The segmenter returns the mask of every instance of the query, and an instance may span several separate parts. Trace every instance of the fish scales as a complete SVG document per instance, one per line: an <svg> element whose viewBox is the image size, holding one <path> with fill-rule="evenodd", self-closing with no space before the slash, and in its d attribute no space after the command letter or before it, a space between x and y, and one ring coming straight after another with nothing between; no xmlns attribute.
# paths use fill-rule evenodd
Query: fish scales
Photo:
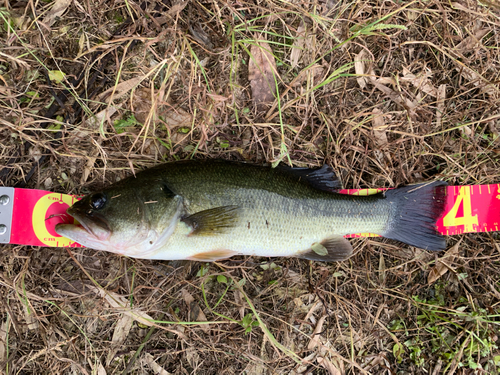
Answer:
<svg viewBox="0 0 500 375"><path fill-rule="evenodd" d="M162 259L164 252L176 253L182 259L216 249L227 249L246 255L273 256L285 256L299 252L309 248L321 239L334 235L342 236L353 233L363 232L381 233L385 228L390 212L390 206L378 197L354 197L331 193L315 189L287 174L279 173L269 173L269 169L243 164L236 171L233 164L219 163L207 163L191 164L187 169L179 162L165 167L177 167L158 170L173 192L185 198L188 214L220 206L235 205L242 209L233 228L217 236L188 236L191 229L188 225L179 225L167 247L159 250L151 255L151 259Z"/></svg>

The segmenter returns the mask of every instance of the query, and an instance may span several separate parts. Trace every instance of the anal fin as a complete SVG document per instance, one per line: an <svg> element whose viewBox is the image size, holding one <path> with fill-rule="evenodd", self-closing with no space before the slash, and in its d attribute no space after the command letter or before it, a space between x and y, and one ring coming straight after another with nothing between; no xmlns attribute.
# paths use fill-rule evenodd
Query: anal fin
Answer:
<svg viewBox="0 0 500 375"><path fill-rule="evenodd" d="M342 261L348 259L352 255L353 249L349 241L341 236L333 236L325 239L318 243L312 244L311 248L297 255L298 258L317 261L333 262L334 261Z"/></svg>
<svg viewBox="0 0 500 375"><path fill-rule="evenodd" d="M228 258L234 255L238 255L236 254L238 253L230 250L223 249L219 249L221 250L214 250L206 252L198 253L194 255L187 258L187 259L195 261L210 262Z"/></svg>

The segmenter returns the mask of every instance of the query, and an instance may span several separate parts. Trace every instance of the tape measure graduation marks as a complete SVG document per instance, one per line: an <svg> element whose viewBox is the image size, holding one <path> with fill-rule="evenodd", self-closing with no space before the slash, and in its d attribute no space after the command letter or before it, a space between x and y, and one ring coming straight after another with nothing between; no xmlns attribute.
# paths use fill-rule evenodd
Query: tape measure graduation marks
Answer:
<svg viewBox="0 0 500 375"><path fill-rule="evenodd" d="M0 187L0 243L7 243L36 246L65 247L82 247L78 243L58 235L55 231L55 225L61 223L75 223L74 219L66 213L66 209L74 203L78 198L74 196L40 190ZM500 183L491 185L457 186L446 186L446 203L444 213L437 223L437 231L444 235L453 235L474 232L485 232L498 231L500 226ZM346 189L339 192L343 194L360 195L374 194L387 189ZM366 233L345 235L345 237L376 237L376 234Z"/></svg>

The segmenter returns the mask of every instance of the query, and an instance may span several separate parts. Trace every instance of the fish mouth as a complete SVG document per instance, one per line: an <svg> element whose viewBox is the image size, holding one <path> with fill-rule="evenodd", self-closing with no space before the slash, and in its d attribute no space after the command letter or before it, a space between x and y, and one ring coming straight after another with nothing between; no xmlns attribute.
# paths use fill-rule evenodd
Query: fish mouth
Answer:
<svg viewBox="0 0 500 375"><path fill-rule="evenodd" d="M70 207L66 212L74 218L75 218L78 223L72 224L60 224L56 225L55 230L59 235L69 238L87 247L91 247L95 249L99 249L99 247L103 247L103 242L108 241L112 233L111 229L108 224L102 216L94 213L92 216L80 213L79 211L75 210Z"/></svg>

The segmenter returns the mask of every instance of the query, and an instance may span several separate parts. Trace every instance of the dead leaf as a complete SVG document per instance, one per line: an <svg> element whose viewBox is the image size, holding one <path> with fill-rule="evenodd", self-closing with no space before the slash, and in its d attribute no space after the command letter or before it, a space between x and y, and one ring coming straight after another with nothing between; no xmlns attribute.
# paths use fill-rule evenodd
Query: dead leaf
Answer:
<svg viewBox="0 0 500 375"><path fill-rule="evenodd" d="M436 265L430 270L428 277L428 284L432 284L447 272L451 268L451 264L459 253L459 246L461 242L461 239L440 258L436 261Z"/></svg>
<svg viewBox="0 0 500 375"><path fill-rule="evenodd" d="M94 359L89 357L87 359L89 365L92 369L93 370L92 373L98 375L107 375L107 373L105 369L100 360L97 360L97 363L95 363Z"/></svg>
<svg viewBox="0 0 500 375"><path fill-rule="evenodd" d="M203 311L193 297L185 288L181 290L181 295L185 302L188 307L188 319L191 321L205 322L207 320L206 316ZM207 324L200 325L201 329L208 333L209 330L209 325Z"/></svg>
<svg viewBox="0 0 500 375"><path fill-rule="evenodd" d="M472 82L473 85L480 88L481 93L484 93L494 98L498 97L500 90L497 85L486 82L484 78L479 74L472 69L466 66L457 67L457 70L463 77Z"/></svg>
<svg viewBox="0 0 500 375"><path fill-rule="evenodd" d="M168 111L161 111L165 120L166 125L170 128L183 127L188 127L192 125L192 115L181 108L177 107Z"/></svg>
<svg viewBox="0 0 500 375"><path fill-rule="evenodd" d="M370 81L377 89L381 91L388 96L391 100L407 109L410 115L413 116L418 105L418 104L414 102L407 98L403 97L402 93L399 93L384 85L389 84L396 87L396 83L394 79L387 77L383 77L377 78L375 71L371 67L369 77Z"/></svg>
<svg viewBox="0 0 500 375"><path fill-rule="evenodd" d="M177 0L179 1L174 1L172 6L167 12L167 13L169 16L174 17L178 15L186 6L188 3L188 1L186 0Z"/></svg>
<svg viewBox="0 0 500 375"><path fill-rule="evenodd" d="M409 99L402 96L403 95L395 91L382 84L376 80L372 81L375 87L387 95L389 99L407 109L410 115L413 116L418 105Z"/></svg>
<svg viewBox="0 0 500 375"><path fill-rule="evenodd" d="M192 347L188 347L185 353L185 357L188 362L192 368L197 368L201 359L200 356L195 348L191 346Z"/></svg>
<svg viewBox="0 0 500 375"><path fill-rule="evenodd" d="M181 108L176 106L171 101L167 104L162 104L159 99L160 92L154 91L152 94L150 88L140 88L135 91L133 96L131 96L132 106L134 109L134 116L140 123L145 125L150 121L156 124L156 121L160 116L169 129L173 129L179 127L190 127L192 124L192 115Z"/></svg>
<svg viewBox="0 0 500 375"><path fill-rule="evenodd" d="M151 354L147 353L145 353L141 358L141 362L143 365L147 365L152 371L152 373L159 375L172 375L155 362L154 358Z"/></svg>
<svg viewBox="0 0 500 375"><path fill-rule="evenodd" d="M53 5L51 9L47 13L42 22L47 26L50 27L55 22L56 18L61 16L66 10L71 3L71 0L55 0Z"/></svg>
<svg viewBox="0 0 500 375"><path fill-rule="evenodd" d="M135 308L130 308L128 299L124 296L119 295L119 294L89 285L86 285L86 287L106 300L107 303L113 308L129 316L138 322L147 326L155 326L154 319L150 316L139 309Z"/></svg>
<svg viewBox="0 0 500 375"><path fill-rule="evenodd" d="M146 77L136 77L120 83L118 85L114 86L100 94L97 99L99 101L104 101L109 105L113 99L118 99L126 94L130 91L138 86Z"/></svg>
<svg viewBox="0 0 500 375"><path fill-rule="evenodd" d="M388 142L386 131L389 125L386 125L384 115L382 111L377 108L374 108L373 113L372 124L375 144L378 146L375 150L374 148L374 153L379 163L384 164L384 154L388 160L390 160L390 154L381 150Z"/></svg>
<svg viewBox="0 0 500 375"><path fill-rule="evenodd" d="M102 110L98 113L92 117L87 119L86 122L90 127L92 129L98 129L101 125L106 119L110 119L117 111L119 107L113 106L108 106L108 107ZM85 134L86 137L88 137L88 134Z"/></svg>
<svg viewBox="0 0 500 375"><path fill-rule="evenodd" d="M133 325L133 319L130 315L124 314L117 322L115 326L112 338L112 349L108 353L106 361L108 367L109 366L117 352L125 341Z"/></svg>
<svg viewBox="0 0 500 375"><path fill-rule="evenodd" d="M379 280L381 284L385 283L386 277L386 268L385 259L383 255L383 253L381 253L379 261Z"/></svg>
<svg viewBox="0 0 500 375"><path fill-rule="evenodd" d="M341 1L335 0L326 0L323 5L323 10L322 14L325 16L329 14L331 10L337 6L340 2Z"/></svg>
<svg viewBox="0 0 500 375"><path fill-rule="evenodd" d="M471 137L472 135L472 129L468 126L467 125L459 128L459 130L461 134L466 136L467 137Z"/></svg>
<svg viewBox="0 0 500 375"><path fill-rule="evenodd" d="M307 348L310 350L314 349L319 343L320 337L320 333L321 333L323 329L323 325L327 315L324 315L319 319L315 328L312 334L312 338L309 343Z"/></svg>
<svg viewBox="0 0 500 375"><path fill-rule="evenodd" d="M248 66L249 75L248 75L252 92L252 96L258 111L263 111L275 100L276 88L276 82L278 78L275 60L271 48L267 42L259 42L251 46L250 53L250 58Z"/></svg>
<svg viewBox="0 0 500 375"><path fill-rule="evenodd" d="M301 86L305 80L313 79L312 80L315 86L317 84L323 79L324 72L325 70L323 66L317 64L307 68L307 67L300 71L299 73L290 84L290 86L295 87Z"/></svg>
<svg viewBox="0 0 500 375"><path fill-rule="evenodd" d="M436 115L436 127L439 129L441 126L442 118L444 111L445 107L446 93L446 84L443 84L438 87L436 99L437 104Z"/></svg>
<svg viewBox="0 0 500 375"><path fill-rule="evenodd" d="M494 120L488 122L488 127L493 136L493 140L497 142L500 138L500 132L499 132L495 122Z"/></svg>
<svg viewBox="0 0 500 375"><path fill-rule="evenodd" d="M437 97L437 90L432 84L430 79L431 75L429 71L422 72L417 76L409 71L407 68L403 68L403 77L399 79L404 82L405 81L411 83L414 87L433 97Z"/></svg>
<svg viewBox="0 0 500 375"><path fill-rule="evenodd" d="M243 297L240 291L239 290L235 290L234 293L234 297L236 305L239 306L238 309L241 321L245 316L245 305L243 302Z"/></svg>
<svg viewBox="0 0 500 375"><path fill-rule="evenodd" d="M319 365L320 365L328 371L329 375L342 375L342 373L338 368L334 366L334 364L324 357L317 357L317 361Z"/></svg>
<svg viewBox="0 0 500 375"><path fill-rule="evenodd" d="M368 52L364 49L362 49L355 57L354 63L355 73L360 76L356 78L356 79L359 85L362 89L365 89L368 81L368 77L365 77L366 73L366 68L367 64L371 64L371 62L367 61L363 61L365 60L369 57Z"/></svg>
<svg viewBox="0 0 500 375"><path fill-rule="evenodd" d="M306 34L306 29L305 25L302 20L297 30L297 34L294 42L290 56L290 64L292 68L297 67L298 63L303 51L305 42Z"/></svg>
<svg viewBox="0 0 500 375"><path fill-rule="evenodd" d="M11 322L10 317L8 314L7 317L5 321L2 321L2 323L0 327L0 362L4 362L7 358L6 356L7 350L7 338L10 327Z"/></svg>
<svg viewBox="0 0 500 375"><path fill-rule="evenodd" d="M189 307L189 306L193 301L194 303L194 297L184 288L180 291L183 299L187 306Z"/></svg>
<svg viewBox="0 0 500 375"><path fill-rule="evenodd" d="M388 127L385 122L383 112L377 108L374 108L373 111L372 125L375 138L375 141L378 146L382 146L388 143L387 135L386 134L386 130Z"/></svg>
<svg viewBox="0 0 500 375"><path fill-rule="evenodd" d="M462 53L470 52L470 51L482 46L482 38L486 35L492 30L489 29L481 29L476 31L474 35L470 35L459 43L455 48L456 51Z"/></svg>
<svg viewBox="0 0 500 375"><path fill-rule="evenodd" d="M23 304L24 315L25 317L26 327L30 330L37 330L39 327L39 322L35 315L35 314L32 309L31 306L29 307L25 304Z"/></svg>

